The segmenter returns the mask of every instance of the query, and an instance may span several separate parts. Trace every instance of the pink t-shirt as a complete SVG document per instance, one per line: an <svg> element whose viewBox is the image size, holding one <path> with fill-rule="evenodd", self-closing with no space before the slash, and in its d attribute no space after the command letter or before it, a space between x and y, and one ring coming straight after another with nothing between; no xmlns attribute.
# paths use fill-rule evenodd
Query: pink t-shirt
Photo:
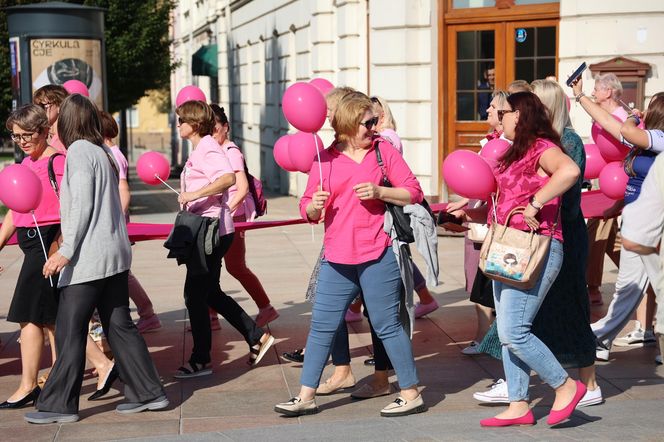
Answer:
<svg viewBox="0 0 664 442"><path fill-rule="evenodd" d="M189 156L181 176L181 187L183 191L191 192L196 191L206 186L225 174L234 174L233 169L226 155L219 145L210 135L203 137ZM187 204L187 210L198 215L214 218L219 218L219 231L221 236L234 232L233 220L227 205L228 197L228 191L220 195L213 195L195 200Z"/></svg>
<svg viewBox="0 0 664 442"><path fill-rule="evenodd" d="M353 186L360 183L371 182L377 185L382 185L382 173L372 146L359 164L352 159L337 150L334 145L321 152L320 159L323 177L323 189L332 193L326 203L324 220L325 230L324 242L325 258L331 262L343 264L358 264L377 259L391 243L390 237L383 230L385 204L377 199L362 201L356 196ZM418 181L398 151L385 141L380 141L380 151L388 177L394 187L405 188L411 195L411 202L418 203L423 200L423 193ZM310 173L305 192L300 202L300 211L304 219L308 219L306 209L321 180L318 165L314 163Z"/></svg>
<svg viewBox="0 0 664 442"><path fill-rule="evenodd" d="M386 139L399 151L399 153L403 155L403 148L402 143L400 138L397 134L395 130L389 128L382 130L379 134L380 136Z"/></svg>
<svg viewBox="0 0 664 442"><path fill-rule="evenodd" d="M516 207L521 206L526 207L532 195L548 182L549 176L538 176L539 158L546 150L557 146L549 140L538 139L522 159L511 164L505 171L501 171L499 167L493 169L496 177L499 192L496 210L496 216L499 223L504 224L510 211ZM540 225L539 234L550 235L553 229L553 238L563 241L562 227L559 219L554 230L553 226L559 213L558 209L560 198L556 197L544 205L537 215ZM515 214L510 220L509 226L519 230L530 231L521 214ZM493 218L491 204L489 204L489 211L488 224L492 223Z"/></svg>
<svg viewBox="0 0 664 442"><path fill-rule="evenodd" d="M226 140L221 146L229 161L234 172L245 172L245 161L242 152L236 144L229 140ZM233 218L242 217L246 217L246 219L253 220L255 216L255 205L249 192L241 203L240 203L232 214ZM237 191L237 185L233 185L228 190L228 202L232 201Z"/></svg>
<svg viewBox="0 0 664 442"><path fill-rule="evenodd" d="M127 180L128 164L126 157L122 153L118 146L114 145L109 147L118 166L119 179Z"/></svg>
<svg viewBox="0 0 664 442"><path fill-rule="evenodd" d="M611 114L622 122L625 122L629 114L628 113L621 105L614 110Z"/></svg>
<svg viewBox="0 0 664 442"><path fill-rule="evenodd" d="M57 134L50 134L50 137L49 144L53 147L59 152L64 154L65 152L66 154L66 148L59 138Z"/></svg>
<svg viewBox="0 0 664 442"><path fill-rule="evenodd" d="M49 180L48 169L49 157L39 159L35 162L29 156L24 158L21 164L29 168L36 173L40 180L42 187L42 198L39 205L34 212L39 225L51 225L60 223L60 208L59 199L51 185ZM12 211L12 216L13 222L16 227L35 227L34 222L30 213L24 214ZM65 164L65 155L59 155L54 159L53 168L59 188L63 177Z"/></svg>

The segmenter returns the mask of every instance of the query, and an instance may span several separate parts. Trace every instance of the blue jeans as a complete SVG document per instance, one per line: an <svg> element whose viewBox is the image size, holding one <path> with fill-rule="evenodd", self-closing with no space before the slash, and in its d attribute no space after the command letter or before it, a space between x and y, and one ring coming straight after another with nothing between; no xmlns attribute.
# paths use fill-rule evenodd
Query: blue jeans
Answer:
<svg viewBox="0 0 664 442"><path fill-rule="evenodd" d="M400 387L405 388L417 385L418 381L410 339L399 321L398 312L402 286L398 265L392 249L388 247L378 259L357 265L336 264L322 259L315 300L312 313L311 327L306 345L306 355L301 376L301 385L317 389L325 365L329 355L333 339L344 319L345 311L361 290L377 335L383 342L397 375Z"/></svg>
<svg viewBox="0 0 664 442"><path fill-rule="evenodd" d="M531 369L536 371L542 380L555 389L561 386L569 376L552 353L531 331L533 321L549 290L560 270L563 258L562 243L552 239L548 257L538 283L532 289L522 290L498 281L493 282L498 334L502 347L502 359L508 386L509 402L524 401L528 400L528 389Z"/></svg>

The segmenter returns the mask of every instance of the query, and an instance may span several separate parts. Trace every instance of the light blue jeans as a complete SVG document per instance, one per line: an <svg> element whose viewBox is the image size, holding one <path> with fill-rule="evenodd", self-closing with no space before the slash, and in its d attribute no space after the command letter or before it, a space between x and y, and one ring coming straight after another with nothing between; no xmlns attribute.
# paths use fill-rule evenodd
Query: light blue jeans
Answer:
<svg viewBox="0 0 664 442"><path fill-rule="evenodd" d="M361 291L373 325L378 337L382 340L396 373L400 387L405 388L417 385L418 381L410 339L399 321L398 312L402 286L401 278L397 262L391 247L387 247L382 255L376 260L356 265L349 265L333 263L323 259L321 265L315 299L312 312L311 326L306 345L306 355L301 376L301 385L317 389L325 365L329 355L333 339L344 319L345 313L349 305Z"/></svg>
<svg viewBox="0 0 664 442"><path fill-rule="evenodd" d="M508 386L509 402L524 401L529 400L528 389L531 369L537 372L541 379L555 389L561 386L566 380L568 375L547 346L531 332L532 323L549 290L560 270L563 258L563 250L562 243L552 239L548 257L538 283L532 289L522 290L498 281L493 282L498 334L502 347L502 359Z"/></svg>

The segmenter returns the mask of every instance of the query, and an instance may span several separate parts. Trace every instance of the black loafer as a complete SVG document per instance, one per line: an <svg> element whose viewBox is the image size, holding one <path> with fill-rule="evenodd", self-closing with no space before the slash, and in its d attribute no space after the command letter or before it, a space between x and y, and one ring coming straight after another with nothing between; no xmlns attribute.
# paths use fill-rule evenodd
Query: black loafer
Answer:
<svg viewBox="0 0 664 442"><path fill-rule="evenodd" d="M373 358L369 358L364 361L364 365L367 366L375 366L375 358L371 357Z"/></svg>
<svg viewBox="0 0 664 442"><path fill-rule="evenodd" d="M101 398L107 394L115 381L120 377L115 364L109 373L101 389L96 390L93 394L88 397L88 400L91 401L97 400Z"/></svg>
<svg viewBox="0 0 664 442"><path fill-rule="evenodd" d="M290 362L303 363L304 359L304 349L297 349L291 352L285 352L282 354L282 358Z"/></svg>
<svg viewBox="0 0 664 442"><path fill-rule="evenodd" d="M21 399L15 402L6 401L0 404L0 409L18 409L23 407L31 403L35 403L41 392L41 387L37 386L29 393Z"/></svg>

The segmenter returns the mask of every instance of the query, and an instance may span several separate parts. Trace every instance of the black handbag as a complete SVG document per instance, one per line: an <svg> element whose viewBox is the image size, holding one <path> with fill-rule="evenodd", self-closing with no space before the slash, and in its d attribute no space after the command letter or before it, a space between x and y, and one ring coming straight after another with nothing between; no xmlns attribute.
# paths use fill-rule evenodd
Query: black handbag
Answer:
<svg viewBox="0 0 664 442"><path fill-rule="evenodd" d="M403 206L396 205L388 202L384 202L387 211L391 214L396 235L398 240L407 243L413 243L415 240L413 232L410 223L410 216L404 212ZM376 141L374 147L376 154L378 164L381 169L383 186L388 187L393 187L387 176L379 147L379 141ZM429 205L425 198L419 204L425 208L432 218L435 225L435 218Z"/></svg>

